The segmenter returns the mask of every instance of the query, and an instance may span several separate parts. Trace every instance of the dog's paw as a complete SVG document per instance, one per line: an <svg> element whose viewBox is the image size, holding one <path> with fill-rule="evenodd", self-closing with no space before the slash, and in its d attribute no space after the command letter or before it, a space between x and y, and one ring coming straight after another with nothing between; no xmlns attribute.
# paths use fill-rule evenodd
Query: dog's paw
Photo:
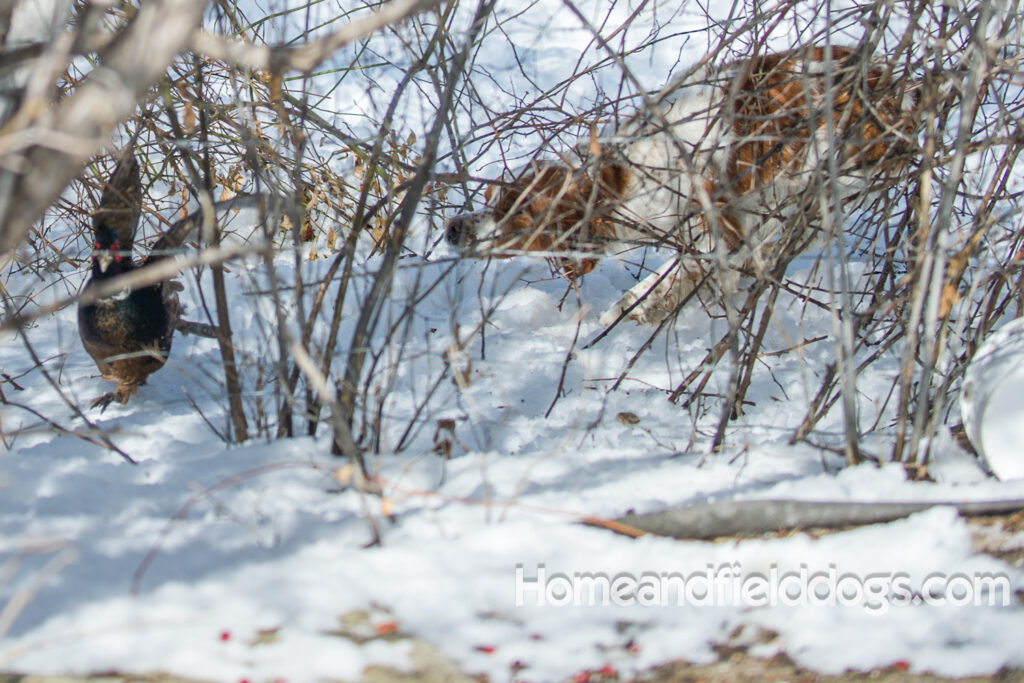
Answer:
<svg viewBox="0 0 1024 683"><path fill-rule="evenodd" d="M650 325L657 324L664 316L658 305L651 305L647 299L635 307L626 315L625 319L641 325ZM625 311L629 309L637 300L637 296L631 293L627 293L617 303L602 314L599 318L599 323L605 327L609 327L619 319Z"/></svg>
<svg viewBox="0 0 1024 683"><path fill-rule="evenodd" d="M599 322L603 327L608 327L615 323L626 310L636 301L636 297L629 293L627 293L614 305L599 316ZM631 313L636 313L638 307Z"/></svg>

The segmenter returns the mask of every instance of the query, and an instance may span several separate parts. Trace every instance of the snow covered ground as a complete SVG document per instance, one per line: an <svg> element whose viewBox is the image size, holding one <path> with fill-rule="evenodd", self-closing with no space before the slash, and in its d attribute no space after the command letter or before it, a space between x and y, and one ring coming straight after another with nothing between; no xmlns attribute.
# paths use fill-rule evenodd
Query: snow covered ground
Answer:
<svg viewBox="0 0 1024 683"><path fill-rule="evenodd" d="M386 488L383 502L341 486L326 436L225 445L226 414L219 354L212 339L176 336L170 361L129 404L86 414L137 466L102 446L54 387L79 406L108 389L78 340L73 306L40 321L25 331L46 375L14 335L0 340L1 388L10 404L0 410L6 450L0 457L0 670L38 673L165 672L220 681L355 679L371 664L413 667L411 636L432 646L464 673L543 682L609 666L625 676L671 660L712 661L718 644L748 645L756 656L785 652L799 665L825 672L898 666L956 676L1023 667L1024 569L977 551L969 525L948 508L936 508L900 521L816 537L807 534L719 543L626 537L578 523L585 516L609 517L703 500L771 498L834 501L958 501L1024 498L1024 481L998 482L943 429L932 446L931 482L909 482L901 465L846 467L833 452L788 443L835 352L828 314L781 296L766 350L788 349L795 340L827 337L796 352L766 357L750 391L746 414L729 427L727 449L708 453L718 411L714 402L686 409L664 397L725 330L725 323L700 311L684 316L631 368L621 389L608 391L650 331L625 323L592 348L579 348L602 330L596 317L634 282L635 265L608 261L587 277L578 296L538 261L456 262L443 246L400 262L391 312L398 319L407 300L421 297L404 334L378 333L371 345L380 353L381 443L369 462ZM573 69L588 35L559 2L539 3L489 37L477 65L499 75L515 56L537 80L516 85L524 93L557 82ZM228 285L251 419L273 407L275 381L256 372L276 343L263 263L233 263ZM653 20L669 23L679 34L631 58L631 66L654 88L701 56L707 19L688 5L669 17L661 5ZM5 280L9 292L31 293L39 305L76 291L86 275L64 267L47 283L21 273ZM897 364L875 362L859 379L860 401L881 406ZM189 318L199 319L208 279L183 279ZM610 70L579 88L569 101L579 104L615 82ZM895 436L883 421L865 452L887 454ZM450 350L493 307L490 324L459 351ZM275 262L282 282L292 282L295 259L285 252ZM379 102L357 100L358 84L334 94L372 112ZM831 415L818 426L825 439L841 433L840 415ZM307 282L326 271L326 259L301 263ZM794 265L793 279L809 278L810 256ZM1000 540L1004 552L1024 546L1021 534ZM362 260L367 282L380 263L376 255ZM459 369L461 386L442 374L446 361ZM379 528L383 543L371 547L370 517ZM424 219L413 242L431 243ZM420 111L409 105L407 126L415 128ZM513 142L519 155L532 149L527 138ZM448 461L434 451L444 441L452 451ZM360 302L366 287L354 287L348 299ZM75 432L50 430L43 417Z"/></svg>

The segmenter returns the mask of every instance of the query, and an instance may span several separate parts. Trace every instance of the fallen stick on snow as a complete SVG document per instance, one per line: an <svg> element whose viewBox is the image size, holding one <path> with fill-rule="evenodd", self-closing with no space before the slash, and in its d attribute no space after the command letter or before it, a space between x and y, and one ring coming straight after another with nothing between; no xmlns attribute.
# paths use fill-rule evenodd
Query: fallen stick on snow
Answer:
<svg viewBox="0 0 1024 683"><path fill-rule="evenodd" d="M819 502L784 500L745 500L695 504L642 514L629 514L613 520L586 518L584 523L635 537L650 533L680 539L708 539L720 537L759 535L772 532L797 530L807 528L828 528L865 525L893 521L933 507L955 507L962 516L975 516L1010 513L1024 510L1024 499L996 501L960 502L941 501L903 502Z"/></svg>

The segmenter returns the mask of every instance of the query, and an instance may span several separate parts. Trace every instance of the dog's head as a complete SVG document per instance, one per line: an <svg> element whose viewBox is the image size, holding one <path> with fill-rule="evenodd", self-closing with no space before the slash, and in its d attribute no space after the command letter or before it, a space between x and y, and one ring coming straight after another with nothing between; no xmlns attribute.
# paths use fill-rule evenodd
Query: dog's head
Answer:
<svg viewBox="0 0 1024 683"><path fill-rule="evenodd" d="M555 162L534 162L507 180L489 185L485 192L485 207L482 211L454 216L446 225L446 240L467 256L505 258L525 252L546 252L550 255L601 252L617 235L616 226L610 215L616 201L624 194L629 172L618 164L603 165L599 170L587 169L576 170ZM578 275L573 259L559 257L568 276ZM593 269L593 258L584 259L582 273Z"/></svg>

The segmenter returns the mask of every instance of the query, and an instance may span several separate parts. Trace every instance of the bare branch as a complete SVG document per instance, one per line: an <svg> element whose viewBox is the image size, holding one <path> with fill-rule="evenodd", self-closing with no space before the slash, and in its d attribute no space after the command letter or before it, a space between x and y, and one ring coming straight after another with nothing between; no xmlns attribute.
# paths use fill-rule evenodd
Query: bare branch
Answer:
<svg viewBox="0 0 1024 683"><path fill-rule="evenodd" d="M368 36L385 26L397 23L412 15L430 10L443 4L449 0L393 0L369 16L348 24L327 36L298 46L270 46L258 45L242 40L232 40L197 29L191 37L191 49L210 58L223 61L240 68L255 69L279 73L289 70L310 72L339 48Z"/></svg>
<svg viewBox="0 0 1024 683"><path fill-rule="evenodd" d="M185 45L199 21L209 0L155 0L142 4L135 17L103 57L103 62L76 91L51 109L30 100L22 106L36 108L38 115L31 127L31 136L35 142L25 150L14 150L0 154L0 237L0 255L7 254L19 245L33 223L81 171L87 161L104 145L117 124L132 114L149 89L163 79L168 65ZM58 148L46 143L58 136L76 144L63 144Z"/></svg>
<svg viewBox="0 0 1024 683"><path fill-rule="evenodd" d="M778 500L744 500L694 504L651 513L627 515L612 521L612 527L597 519L584 520L591 524L626 533L631 530L682 539L705 539L741 535L757 535L785 530L789 531L810 528L829 528L882 523L900 519L936 506L954 506L961 515L972 516L1014 513L1024 508L1024 500L1010 500L966 502L941 501L907 502L829 502Z"/></svg>

